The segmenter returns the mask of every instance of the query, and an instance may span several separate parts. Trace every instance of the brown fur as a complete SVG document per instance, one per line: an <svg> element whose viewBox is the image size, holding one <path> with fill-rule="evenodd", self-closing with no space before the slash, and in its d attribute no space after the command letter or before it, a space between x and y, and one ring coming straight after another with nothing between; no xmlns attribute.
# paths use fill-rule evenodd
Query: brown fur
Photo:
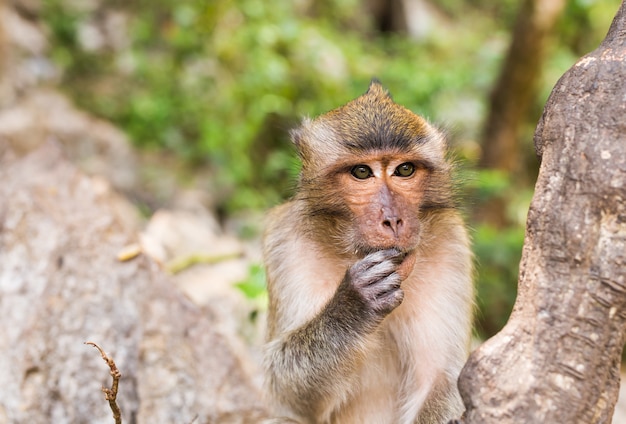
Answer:
<svg viewBox="0 0 626 424"><path fill-rule="evenodd" d="M442 423L462 413L455 381L466 358L471 329L473 293L471 278L471 256L466 229L451 197L450 171L442 135L423 119L393 102L379 83L373 82L367 93L344 106L312 120L307 120L292 134L303 164L299 189L293 200L272 210L268 218L264 247L270 301L266 358L267 388L277 415L307 423ZM350 173L355 165L367 165L372 171L372 178L358 179ZM397 175L399 165L410 162L416 170L408 177Z"/></svg>

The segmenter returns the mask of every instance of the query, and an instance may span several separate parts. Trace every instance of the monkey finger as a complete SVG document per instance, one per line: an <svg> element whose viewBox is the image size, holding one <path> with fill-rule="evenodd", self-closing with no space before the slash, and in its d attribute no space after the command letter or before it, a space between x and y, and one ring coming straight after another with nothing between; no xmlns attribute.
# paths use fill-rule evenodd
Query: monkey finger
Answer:
<svg viewBox="0 0 626 424"><path fill-rule="evenodd" d="M397 258L400 252L395 249L389 249L385 250L382 250L371 253L351 266L350 272L353 276L362 275L365 273L371 274L371 270L375 275L384 276L394 271L392 270L387 272L380 269L382 268L386 269L389 264L396 265L400 263L401 259L399 261ZM387 264L382 267L376 267L382 264Z"/></svg>
<svg viewBox="0 0 626 424"><path fill-rule="evenodd" d="M368 293L367 297L371 299L375 299L379 298L385 294L391 292L399 290L401 286L402 281L397 273L394 272L383 278L377 280L361 289L363 293Z"/></svg>
<svg viewBox="0 0 626 424"><path fill-rule="evenodd" d="M395 258L402 257L402 252L394 248L389 249L384 249L375 251L369 254L359 262L368 263L378 263L394 259Z"/></svg>
<svg viewBox="0 0 626 424"><path fill-rule="evenodd" d="M397 289L382 293L377 300L376 304L375 309L380 312L389 313L401 304L404 298L404 291L399 288Z"/></svg>
<svg viewBox="0 0 626 424"><path fill-rule="evenodd" d="M381 279L386 277L395 272L398 265L391 260L388 260L383 262L372 265L369 269L365 270L362 275L365 280L369 280L372 284L373 283Z"/></svg>

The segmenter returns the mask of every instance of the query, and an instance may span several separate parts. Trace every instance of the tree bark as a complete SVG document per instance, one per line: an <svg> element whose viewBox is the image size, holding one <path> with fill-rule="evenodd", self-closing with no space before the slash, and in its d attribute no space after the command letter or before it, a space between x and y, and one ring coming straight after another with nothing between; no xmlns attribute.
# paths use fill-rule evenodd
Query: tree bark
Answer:
<svg viewBox="0 0 626 424"><path fill-rule="evenodd" d="M472 354L461 375L459 385L467 409L464 423L610 423L618 395L620 357L625 340L626 320L626 0L624 0L606 38L598 49L581 59L560 79L549 98L535 134L536 150L542 161L535 194L529 211L526 236L520 271L518 297L511 317L504 329Z"/></svg>

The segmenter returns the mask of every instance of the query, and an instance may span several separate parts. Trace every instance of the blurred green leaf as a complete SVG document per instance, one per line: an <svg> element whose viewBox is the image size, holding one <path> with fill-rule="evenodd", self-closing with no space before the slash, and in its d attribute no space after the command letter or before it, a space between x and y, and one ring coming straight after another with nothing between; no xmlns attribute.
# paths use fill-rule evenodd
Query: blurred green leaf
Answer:
<svg viewBox="0 0 626 424"><path fill-rule="evenodd" d="M248 279L235 285L248 299L256 299L262 296L266 295L266 288L265 273L263 268L261 265L255 264L250 267Z"/></svg>

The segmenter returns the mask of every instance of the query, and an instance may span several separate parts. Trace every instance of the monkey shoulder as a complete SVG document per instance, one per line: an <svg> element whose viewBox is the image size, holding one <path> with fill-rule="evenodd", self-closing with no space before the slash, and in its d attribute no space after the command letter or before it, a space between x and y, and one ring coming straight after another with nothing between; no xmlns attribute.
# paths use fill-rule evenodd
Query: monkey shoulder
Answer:
<svg viewBox="0 0 626 424"><path fill-rule="evenodd" d="M346 264L336 260L308 235L302 224L303 215L299 213L297 204L292 201L281 205L273 209L268 213L263 242L263 249L268 291L271 306L278 317L291 317L288 327L309 319L316 314L333 295L346 269Z"/></svg>
<svg viewBox="0 0 626 424"><path fill-rule="evenodd" d="M287 256L293 251L293 247L300 240L301 226L297 217L297 206L292 200L273 208L267 213L264 225L264 230L262 242L265 262L270 264L277 260L281 260Z"/></svg>

